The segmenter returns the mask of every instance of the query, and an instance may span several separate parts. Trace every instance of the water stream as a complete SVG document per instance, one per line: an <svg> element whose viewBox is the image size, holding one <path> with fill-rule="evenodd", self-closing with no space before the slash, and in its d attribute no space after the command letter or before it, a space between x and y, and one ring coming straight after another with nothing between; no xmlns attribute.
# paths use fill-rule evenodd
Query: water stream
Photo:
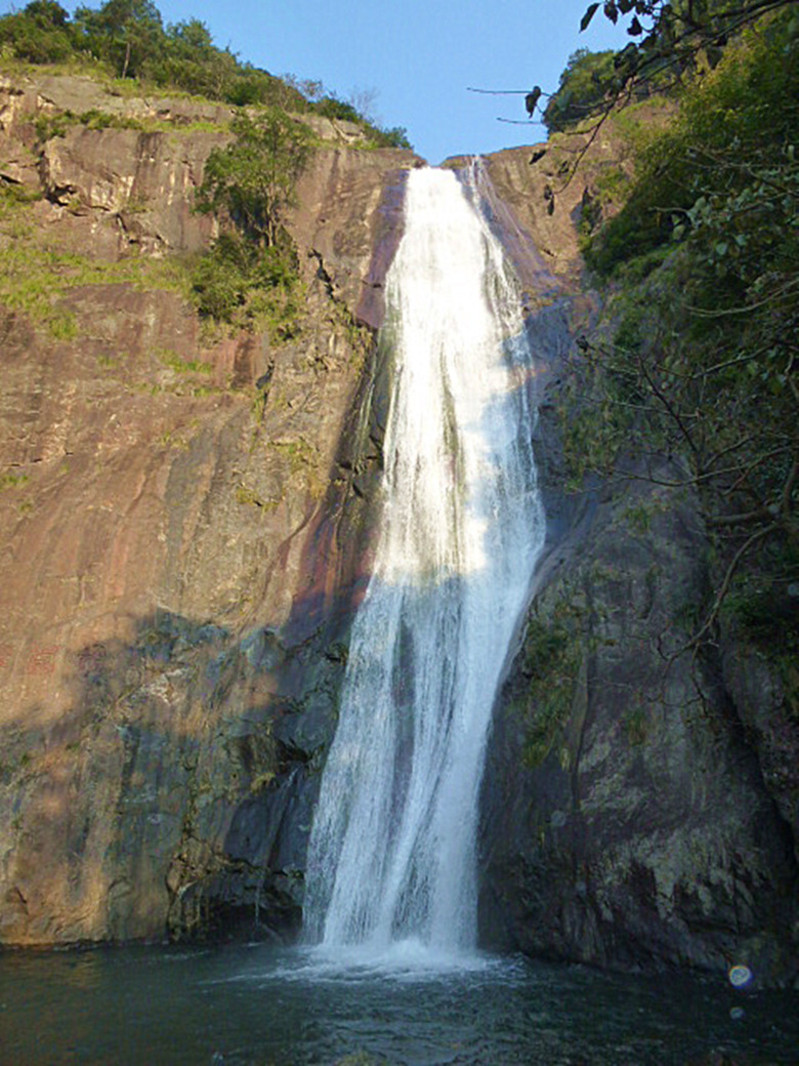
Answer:
<svg viewBox="0 0 799 1066"><path fill-rule="evenodd" d="M387 322L382 338L393 361L393 383L386 436L383 513L371 582L354 624L338 725L325 769L311 837L307 871L306 928L310 939L338 952L343 945L368 953L431 951L440 959L474 948L476 925L475 838L478 793L491 709L510 642L528 598L534 565L543 543L544 525L531 442L534 421L532 352L525 340L518 294L499 244L479 212L473 172L461 180L450 170L421 169L410 172L407 188L405 230L386 282Z"/></svg>

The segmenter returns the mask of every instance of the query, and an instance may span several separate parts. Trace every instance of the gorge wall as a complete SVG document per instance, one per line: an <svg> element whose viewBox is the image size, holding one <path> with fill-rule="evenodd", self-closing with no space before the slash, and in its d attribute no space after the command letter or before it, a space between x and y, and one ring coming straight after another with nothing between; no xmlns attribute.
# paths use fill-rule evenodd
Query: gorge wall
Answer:
<svg viewBox="0 0 799 1066"><path fill-rule="evenodd" d="M581 366L565 325L559 343L552 309L528 320L550 362L543 392L537 451L548 518L549 544L539 568L536 594L497 705L484 782L482 842L482 932L488 942L537 955L626 968L693 966L723 971L740 961L762 982L793 982L797 974L799 707L777 668L722 616L713 644L699 652L689 644L707 602L712 553L700 501L676 459L648 455L633 441L609 481L588 478L576 487L562 448L563 419L581 416L562 396L579 391ZM626 166L624 143L610 122L582 160L575 179L566 183L562 174L576 139L564 138L542 153L503 152L488 161L493 187L563 281L572 334L592 321L591 293L581 292L576 229L588 206L600 202L604 170Z"/></svg>
<svg viewBox="0 0 799 1066"><path fill-rule="evenodd" d="M123 99L82 78L5 79L0 94L0 180L13 191L0 216L0 246L10 268L0 293L3 601L0 623L0 945L194 935L243 927L288 936L300 922L305 847L321 768L334 725L352 612L366 584L386 391L374 331L382 319L381 282L400 233L403 171L418 162L408 151L364 149L354 126L315 118L318 145L289 224L299 249L308 310L300 337L278 345L259 334L214 335L203 329L182 287L173 257L195 254L215 235L215 223L190 206L208 153L227 138L228 109L184 101ZM570 183L564 177L565 150L510 149L485 160L484 204L517 267L541 366L541 417L536 444L550 532L533 605L509 662L495 721L483 791L481 925L487 943L610 966L749 964L765 981L788 981L796 972L798 733L795 710L767 662L726 634L714 655L697 662L687 650L685 621L704 593L707 544L696 499L646 479L634 453L625 479L568 492L559 441L559 390L574 374L571 339L595 317L597 299L583 290L577 227L604 165L624 159L622 143L609 136L597 140ZM107 116L102 124L70 120L52 137L54 119L92 112Z"/></svg>
<svg viewBox="0 0 799 1066"><path fill-rule="evenodd" d="M350 607L360 592L372 473L379 465L379 426L358 420L375 375L373 329L381 317L380 280L398 232L402 170L414 163L411 153L349 149L358 128L315 118L319 146L304 179L291 225L299 249L307 310L297 343L270 345L267 336L205 333L181 286L176 257L194 254L214 235L214 221L192 212L192 200L210 150L228 136L229 109L176 101L119 99L85 78L5 82L0 103L2 179L7 188L0 241L9 270L0 302L3 370L0 541L3 546L0 730L0 943L28 944L161 936L234 921L239 906L271 928L297 924L303 850L316 772L333 720ZM103 117L94 130L73 117L91 112ZM45 124L63 120L59 136Z"/></svg>

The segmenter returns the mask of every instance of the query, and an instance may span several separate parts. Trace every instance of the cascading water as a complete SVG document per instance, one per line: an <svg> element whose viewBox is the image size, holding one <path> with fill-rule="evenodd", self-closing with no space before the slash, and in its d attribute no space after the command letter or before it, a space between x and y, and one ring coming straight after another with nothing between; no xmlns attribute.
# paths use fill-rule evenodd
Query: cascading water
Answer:
<svg viewBox="0 0 799 1066"><path fill-rule="evenodd" d="M396 944L418 943L437 952L459 953L476 945L476 827L478 794L491 709L510 642L528 598L534 565L543 543L544 525L531 443L535 412L532 402L532 361L519 310L519 298L498 243L479 212L473 172L463 185L452 171L421 169L409 173L404 233L386 281L388 317L382 340L393 352L393 386L385 443L384 504L373 575L354 622L338 725L325 768L309 846L305 916L307 938L331 948L359 945L380 954Z"/></svg>

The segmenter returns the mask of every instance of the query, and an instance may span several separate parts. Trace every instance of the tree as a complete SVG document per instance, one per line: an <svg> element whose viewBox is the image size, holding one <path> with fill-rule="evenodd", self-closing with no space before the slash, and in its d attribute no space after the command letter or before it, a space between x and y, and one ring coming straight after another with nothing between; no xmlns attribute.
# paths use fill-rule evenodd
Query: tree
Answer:
<svg viewBox="0 0 799 1066"><path fill-rule="evenodd" d="M667 91L670 85L681 82L685 74L700 67L712 68L720 59L726 44L744 29L771 13L784 9L795 9L795 0L653 0L594 0L585 11L579 29L585 30L601 7L605 16L615 24L623 17L628 18L627 33L637 39L613 55L613 77L603 74L600 84L606 87L604 106L588 108L589 123L580 130L588 135L588 139L574 157L566 179L568 183L608 117L616 108L655 91Z"/></svg>
<svg viewBox="0 0 799 1066"><path fill-rule="evenodd" d="M205 23L197 19L192 19L174 24L170 24L167 29L167 38L170 44L180 51L197 60L210 58L214 49L212 37L210 31Z"/></svg>
<svg viewBox="0 0 799 1066"><path fill-rule="evenodd" d="M51 26L66 27L69 17L68 12L54 0L33 0L24 9L25 16L34 20L43 26Z"/></svg>
<svg viewBox="0 0 799 1066"><path fill-rule="evenodd" d="M236 77L239 65L233 53L215 47L208 27L201 20L194 19L168 26L159 58L149 58L146 64L146 75L159 85L176 87L191 93L217 99L224 99Z"/></svg>
<svg viewBox="0 0 799 1066"><path fill-rule="evenodd" d="M216 212L232 223L198 264L193 285L201 315L249 329L258 321L277 339L287 339L298 332L302 309L296 249L284 225L285 210L296 202L296 183L311 154L311 136L309 128L277 108L268 108L253 115L241 114L233 122L234 141L225 148L215 149L207 160L204 178L197 195L197 208L204 212Z"/></svg>
<svg viewBox="0 0 799 1066"><path fill-rule="evenodd" d="M164 49L165 35L160 13L151 0L109 0L97 11L84 7L76 9L75 20L93 54L111 63L120 78L136 77L143 73L146 62L160 58Z"/></svg>
<svg viewBox="0 0 799 1066"><path fill-rule="evenodd" d="M74 40L68 21L68 13L54 0L33 0L22 12L11 14L0 19L0 45L9 46L16 58L35 63L47 63L60 62L68 58L74 51Z"/></svg>
<svg viewBox="0 0 799 1066"><path fill-rule="evenodd" d="M711 66L721 57L722 49L732 37L767 13L793 5L794 0L605 0L589 4L581 20L580 29L585 30L601 6L605 16L615 24L621 19L627 19L627 32L634 40L617 54L615 61L619 93L633 84L645 82L669 72L677 78L686 70L703 61Z"/></svg>
<svg viewBox="0 0 799 1066"><path fill-rule="evenodd" d="M208 158L202 184L198 190L197 205L202 212L225 211L233 222L248 238L265 247L275 246L280 234L285 209L295 203L297 180L307 164L311 149L311 136L308 127L276 108L268 108L251 117L241 113L233 122L234 142L222 149L215 149Z"/></svg>

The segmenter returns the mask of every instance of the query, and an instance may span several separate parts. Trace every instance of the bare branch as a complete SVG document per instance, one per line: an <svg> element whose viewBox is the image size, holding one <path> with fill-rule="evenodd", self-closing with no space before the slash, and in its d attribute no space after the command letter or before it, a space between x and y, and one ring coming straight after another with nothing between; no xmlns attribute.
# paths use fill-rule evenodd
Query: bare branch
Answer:
<svg viewBox="0 0 799 1066"><path fill-rule="evenodd" d="M715 624L719 614L730 588L732 580L739 566L748 553L757 543L775 532L776 528L773 524L754 531L738 549L729 564L715 598L713 605L702 626L685 645L672 655L672 659L676 659L685 652L692 649L696 652L704 639Z"/></svg>

